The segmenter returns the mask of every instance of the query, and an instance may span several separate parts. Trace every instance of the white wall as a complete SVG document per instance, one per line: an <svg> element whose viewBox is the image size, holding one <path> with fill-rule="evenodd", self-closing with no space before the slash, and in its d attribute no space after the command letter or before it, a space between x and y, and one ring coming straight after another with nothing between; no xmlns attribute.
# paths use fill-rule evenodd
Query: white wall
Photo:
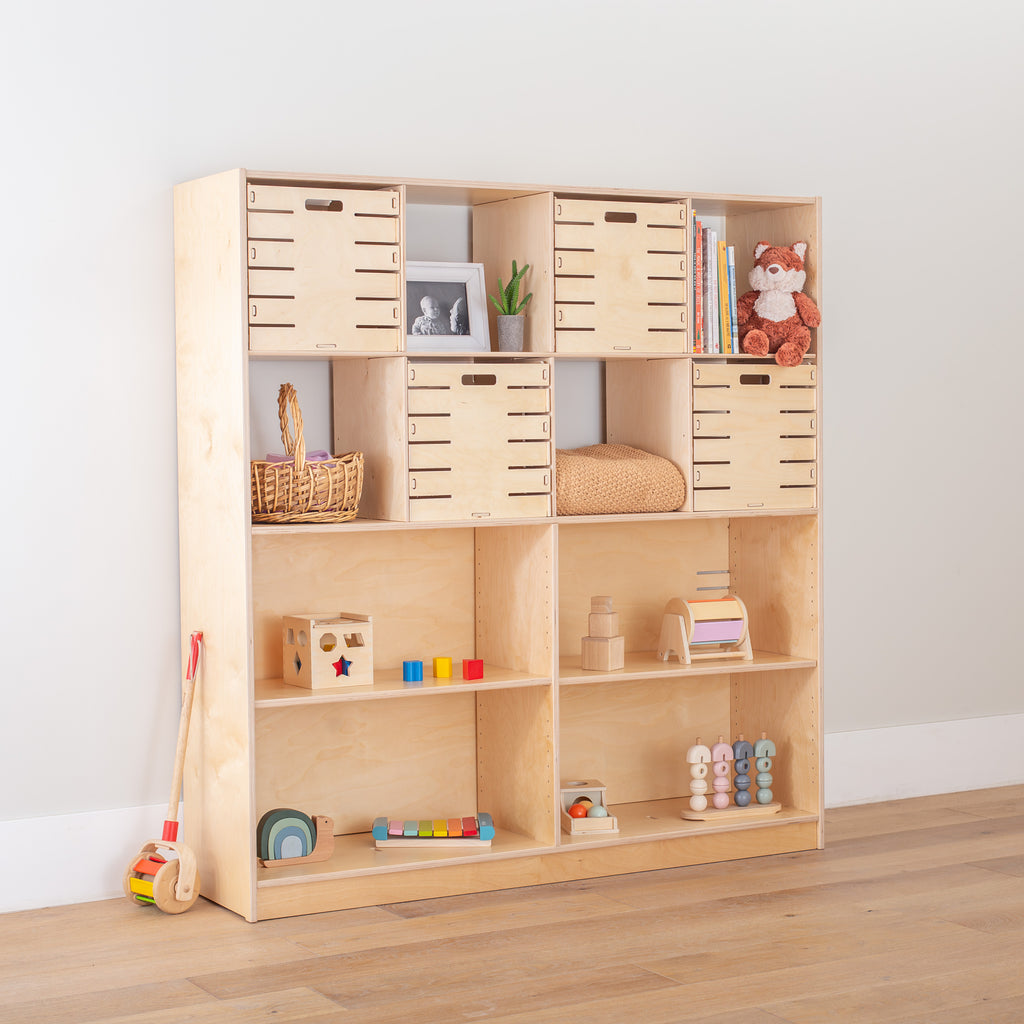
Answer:
<svg viewBox="0 0 1024 1024"><path fill-rule="evenodd" d="M230 167L626 187L812 195L824 198L823 308L825 327L826 726L832 750L846 753L826 771L845 780L837 802L875 798L854 760L914 736L922 766L944 759L955 722L1006 724L1024 712L1017 620L1023 555L1017 526L1024 488L1019 452L1023 350L1016 335L1017 249L1024 234L1018 190L1024 87L1018 52L1024 13L1004 1L826 3L530 0L502 8L472 0L373 4L236 2L122 3L17 5L5 15L2 91L5 417L3 631L6 668L0 732L2 859L50 845L56 818L91 821L95 872L60 900L111 894L108 864L136 852L101 825L133 808L154 808L154 831L166 800L177 721L179 662L171 214L172 184ZM1024 781L1023 745L1001 744L999 780ZM1 871L0 910L18 905L9 874ZM929 782L911 771L897 792L923 792ZM941 741L919 725L947 722Z"/></svg>

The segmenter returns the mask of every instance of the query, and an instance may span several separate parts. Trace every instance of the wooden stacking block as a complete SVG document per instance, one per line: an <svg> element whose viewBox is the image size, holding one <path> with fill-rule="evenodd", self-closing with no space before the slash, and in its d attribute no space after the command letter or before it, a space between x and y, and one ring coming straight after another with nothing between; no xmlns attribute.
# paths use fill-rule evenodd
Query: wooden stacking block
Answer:
<svg viewBox="0 0 1024 1024"><path fill-rule="evenodd" d="M596 638L612 638L620 634L619 614L613 610L612 597L599 596L591 598L591 609L588 622L588 636Z"/></svg>
<svg viewBox="0 0 1024 1024"><path fill-rule="evenodd" d="M482 659L463 659L463 678L467 680L478 679L483 678L483 663Z"/></svg>
<svg viewBox="0 0 1024 1024"><path fill-rule="evenodd" d="M452 657L435 657L433 660L433 676L436 678L448 678L452 677Z"/></svg>
<svg viewBox="0 0 1024 1024"><path fill-rule="evenodd" d="M283 679L286 684L312 689L365 685L373 682L372 617L342 612L335 615L309 615L285 616L283 620Z"/></svg>
<svg viewBox="0 0 1024 1024"><path fill-rule="evenodd" d="M581 641L582 647L582 669L588 671L613 671L624 667L625 646L625 639L623 635L608 637L583 637Z"/></svg>

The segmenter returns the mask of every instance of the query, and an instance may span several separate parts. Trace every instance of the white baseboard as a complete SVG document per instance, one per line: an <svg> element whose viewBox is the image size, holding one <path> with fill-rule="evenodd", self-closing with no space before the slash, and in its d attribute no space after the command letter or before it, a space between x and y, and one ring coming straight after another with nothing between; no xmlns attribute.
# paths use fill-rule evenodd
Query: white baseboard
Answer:
<svg viewBox="0 0 1024 1024"><path fill-rule="evenodd" d="M825 738L825 803L828 808L1020 784L1024 783L1024 715L1019 714L829 734Z"/></svg>
<svg viewBox="0 0 1024 1024"><path fill-rule="evenodd" d="M825 798L828 808L1024 783L1024 714L830 734L825 737ZM160 805L0 822L0 913L122 897L122 879L129 862L145 841L159 837L167 805Z"/></svg>
<svg viewBox="0 0 1024 1024"><path fill-rule="evenodd" d="M166 804L0 822L0 876L4 881L0 889L0 913L94 901L123 896L123 876L132 858L147 841L160 838L167 809Z"/></svg>

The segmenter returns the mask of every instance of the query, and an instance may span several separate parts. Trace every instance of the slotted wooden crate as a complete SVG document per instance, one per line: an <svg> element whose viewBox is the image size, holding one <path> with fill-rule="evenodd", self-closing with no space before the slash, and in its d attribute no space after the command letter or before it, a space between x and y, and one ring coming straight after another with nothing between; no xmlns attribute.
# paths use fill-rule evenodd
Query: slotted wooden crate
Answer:
<svg viewBox="0 0 1024 1024"><path fill-rule="evenodd" d="M557 352L686 352L688 329L688 264L689 204L685 201L665 203L555 199L554 235L555 346Z"/></svg>
<svg viewBox="0 0 1024 1024"><path fill-rule="evenodd" d="M809 364L784 368L776 365L693 363L693 455L692 500L694 511L727 511L749 509L796 509L817 507L817 417L815 367Z"/></svg>
<svg viewBox="0 0 1024 1024"><path fill-rule="evenodd" d="M495 364L412 362L408 365L409 517L412 522L478 518L543 517L551 513L551 467L550 366L542 361Z"/></svg>
<svg viewBox="0 0 1024 1024"><path fill-rule="evenodd" d="M340 189L248 184L247 189L247 237L249 345L251 351L348 351L397 352L402 344L402 304L401 193L397 190Z"/></svg>

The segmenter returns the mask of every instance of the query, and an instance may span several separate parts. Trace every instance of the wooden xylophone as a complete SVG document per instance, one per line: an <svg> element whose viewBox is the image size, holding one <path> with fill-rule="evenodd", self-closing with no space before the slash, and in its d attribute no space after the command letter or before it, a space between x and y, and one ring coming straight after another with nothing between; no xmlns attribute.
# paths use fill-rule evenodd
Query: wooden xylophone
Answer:
<svg viewBox="0 0 1024 1024"><path fill-rule="evenodd" d="M481 813L476 816L459 817L444 819L391 819L379 817L373 821L372 833L377 849L387 849L401 847L433 847L437 849L459 847L489 847L496 833L491 814Z"/></svg>

